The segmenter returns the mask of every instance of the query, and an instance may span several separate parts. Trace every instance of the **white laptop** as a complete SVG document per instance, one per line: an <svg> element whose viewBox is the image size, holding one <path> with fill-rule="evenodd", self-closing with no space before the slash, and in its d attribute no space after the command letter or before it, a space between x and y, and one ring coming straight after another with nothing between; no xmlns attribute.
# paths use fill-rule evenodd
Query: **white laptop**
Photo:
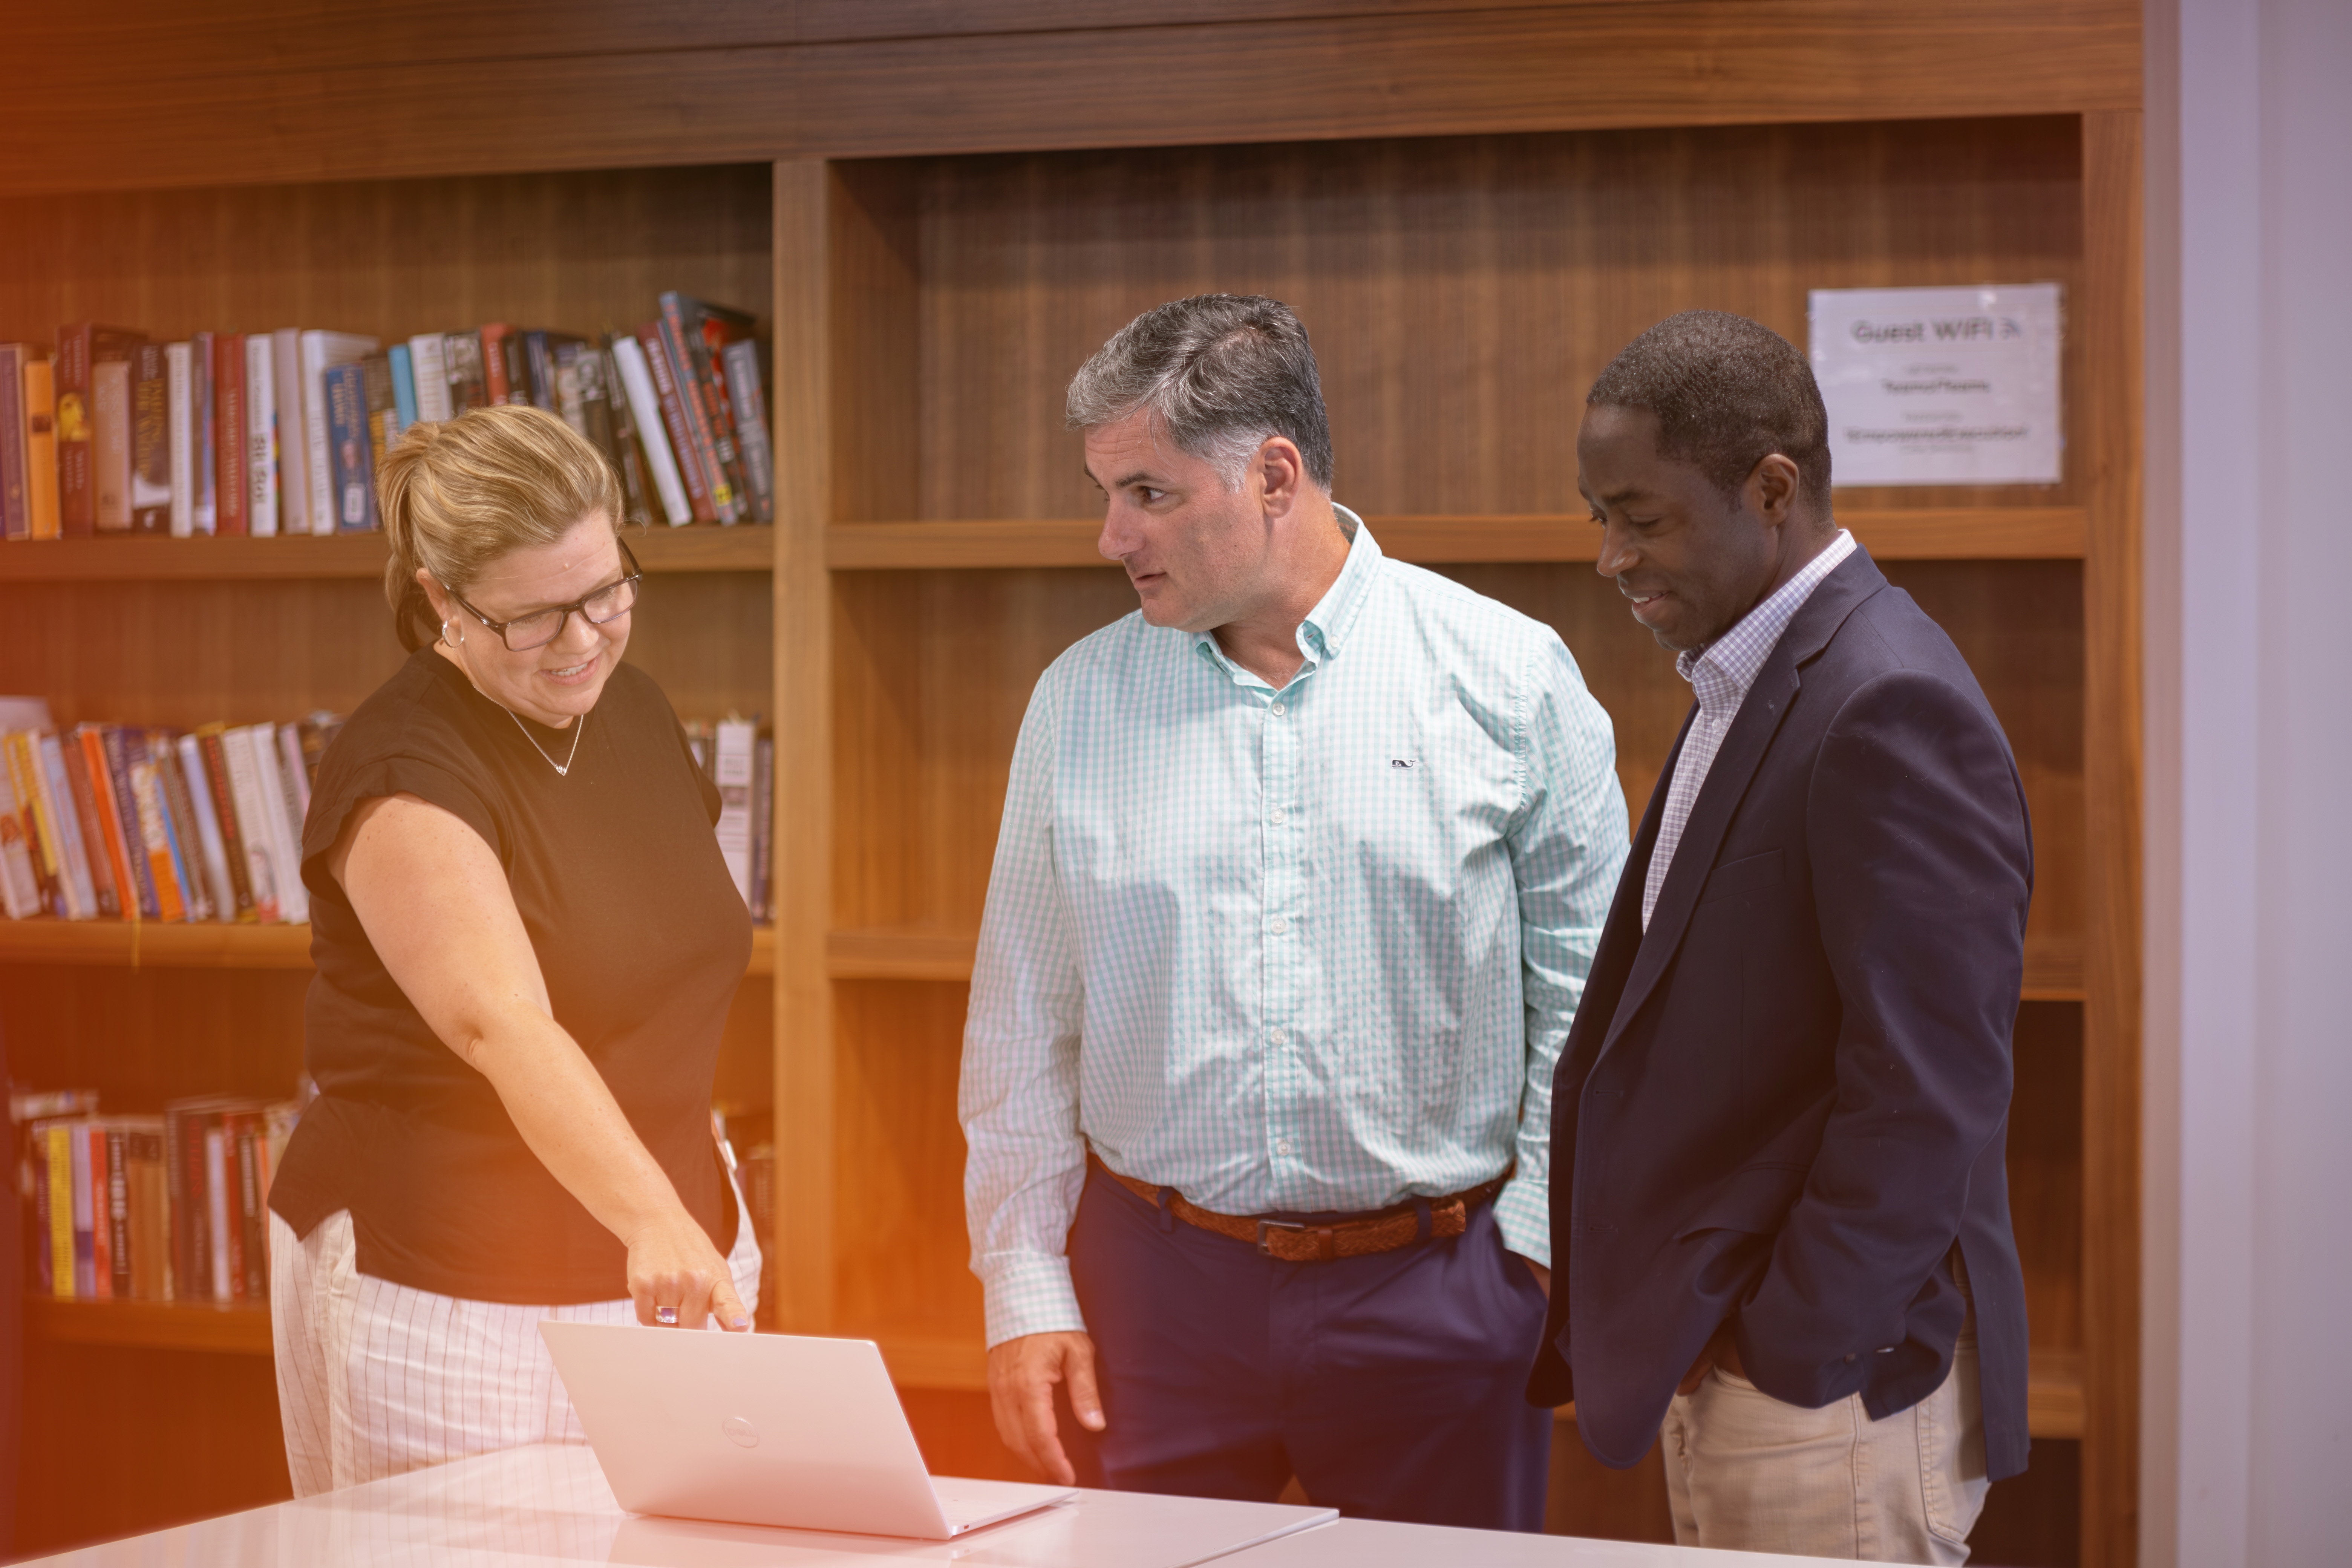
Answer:
<svg viewBox="0 0 2352 1568"><path fill-rule="evenodd" d="M1070 1500L1072 1488L930 1477L873 1342L548 1321L539 1325L614 1495L629 1512L806 1530L943 1541Z"/></svg>

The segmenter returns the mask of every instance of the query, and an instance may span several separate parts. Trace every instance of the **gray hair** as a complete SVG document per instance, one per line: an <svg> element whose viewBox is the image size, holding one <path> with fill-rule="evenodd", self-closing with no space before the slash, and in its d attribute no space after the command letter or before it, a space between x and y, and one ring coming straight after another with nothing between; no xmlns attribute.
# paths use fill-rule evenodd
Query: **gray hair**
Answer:
<svg viewBox="0 0 2352 1568"><path fill-rule="evenodd" d="M1136 318L1109 339L1075 375L1067 392L1065 420L1073 431L1098 427L1146 412L1181 450L1216 465L1229 489L1237 489L1251 458L1271 435L1285 436L1299 448L1309 479L1328 493L1334 467L1328 420L1307 332L1286 304L1263 297L1202 294L1164 304Z"/></svg>

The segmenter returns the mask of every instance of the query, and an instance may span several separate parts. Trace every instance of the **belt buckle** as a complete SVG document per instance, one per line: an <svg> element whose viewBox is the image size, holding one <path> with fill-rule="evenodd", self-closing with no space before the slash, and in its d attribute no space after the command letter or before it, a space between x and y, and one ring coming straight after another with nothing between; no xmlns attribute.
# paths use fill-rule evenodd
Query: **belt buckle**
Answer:
<svg viewBox="0 0 2352 1568"><path fill-rule="evenodd" d="M1256 1222L1256 1248L1262 1256L1271 1258L1275 1256L1271 1249L1269 1231L1280 1231L1299 1234L1305 1234L1310 1227L1302 1223L1276 1221L1260 1217Z"/></svg>

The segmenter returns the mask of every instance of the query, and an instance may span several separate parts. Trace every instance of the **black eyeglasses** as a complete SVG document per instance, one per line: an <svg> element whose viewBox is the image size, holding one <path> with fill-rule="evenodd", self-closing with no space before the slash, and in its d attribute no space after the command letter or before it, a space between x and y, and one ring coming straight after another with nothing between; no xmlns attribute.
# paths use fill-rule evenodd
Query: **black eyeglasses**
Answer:
<svg viewBox="0 0 2352 1568"><path fill-rule="evenodd" d="M577 613L591 625L604 625L631 612L639 596L643 574L624 539L615 538L627 573L623 579L569 604L539 610L506 622L493 621L444 584L452 599L483 626L499 635L509 652L530 651L548 645L561 636L571 614Z"/></svg>

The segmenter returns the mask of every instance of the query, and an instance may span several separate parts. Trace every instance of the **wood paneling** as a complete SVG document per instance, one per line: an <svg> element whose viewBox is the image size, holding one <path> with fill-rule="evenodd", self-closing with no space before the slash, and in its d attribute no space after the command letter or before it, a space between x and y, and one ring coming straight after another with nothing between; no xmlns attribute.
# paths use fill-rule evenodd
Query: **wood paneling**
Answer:
<svg viewBox="0 0 2352 1568"><path fill-rule="evenodd" d="M2141 120L2137 113L2088 114L2084 122L2086 268L2097 282L2074 310L2091 380L2075 384L2086 410L2075 464L2086 470L2091 533L2084 584L2088 702L2085 733L2089 916L2085 958L2084 1158L2087 1424L2083 1449L2083 1562L2091 1568L2125 1568L2137 1561L2138 1509L2140 1207L2142 618L2141 486Z"/></svg>
<svg viewBox="0 0 2352 1568"><path fill-rule="evenodd" d="M299 581L343 576L380 581L388 557L385 537L379 532L331 535L174 539L148 537L59 540L0 552L0 583L90 581ZM772 534L765 529L707 525L633 529L628 542L643 569L652 574L768 571L773 560Z"/></svg>
<svg viewBox="0 0 2352 1568"><path fill-rule="evenodd" d="M1803 343L1808 288L2079 279L2082 225L2078 142L2072 121L2042 120L1663 131L976 158L921 163L921 489L914 519L1070 519L1097 514L1098 502L1061 413L1068 378L1110 333L1144 309L1202 289L1270 294L1293 305L1313 335L1337 452L1337 498L1367 515L1585 515L1575 484L1573 436L1590 383L1625 343L1664 314L1698 306L1746 313ZM1843 491L1841 503L1858 510L2071 505L2072 485Z"/></svg>
<svg viewBox="0 0 2352 1568"><path fill-rule="evenodd" d="M2081 0L2064 6L1989 0L1922 24L1910 11L1852 0L1622 0L1618 3L1104 28L1086 27L795 44L745 42L733 6L692 15L666 47L634 47L609 26L544 24L537 46L499 58L498 38L531 36L528 26L494 29L488 54L465 45L479 18L448 27L437 50L425 16L394 32L415 41L373 52L363 31L332 57L300 49L282 67L270 55L278 12L230 32L262 66L163 70L171 43L133 50L136 116L88 115L88 74L25 72L0 114L0 191L73 190L436 174L459 171L622 167L773 158L1469 133L1507 130L2043 113L2138 106L2137 8L2121 0ZM126 32L70 48L117 61ZM1150 24L1160 13L1134 9L1126 20Z"/></svg>

